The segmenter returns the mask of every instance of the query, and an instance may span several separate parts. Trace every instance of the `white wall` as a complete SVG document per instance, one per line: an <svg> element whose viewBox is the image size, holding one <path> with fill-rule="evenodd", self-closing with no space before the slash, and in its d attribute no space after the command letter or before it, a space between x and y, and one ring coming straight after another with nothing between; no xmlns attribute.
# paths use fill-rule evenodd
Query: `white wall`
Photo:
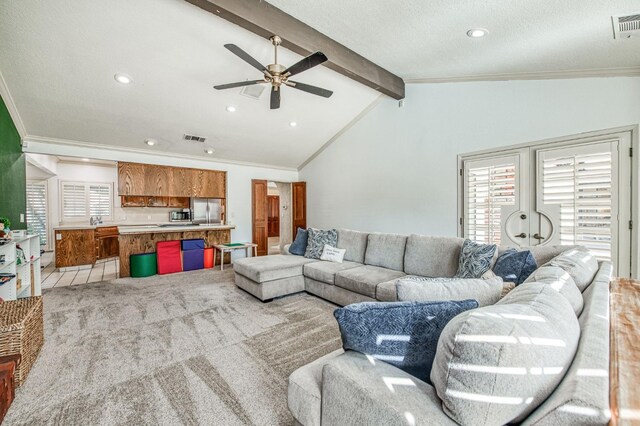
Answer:
<svg viewBox="0 0 640 426"><path fill-rule="evenodd" d="M290 182L298 180L298 171L291 170L225 163L203 160L149 154L137 152L130 152L99 148L58 144L30 141L25 151L33 153L48 154L118 161L126 161L182 167L187 167L227 171L227 222L236 226L231 235L233 241L251 241L251 179L260 179ZM150 222L146 218L147 211L155 211L149 208L133 210L144 210L143 218L136 222ZM127 217L127 223L131 223L130 208L123 209ZM58 167L58 174L62 176L60 169L62 163ZM166 212L170 210L160 209ZM167 218L166 213L162 217ZM123 222L119 218L117 222Z"/></svg>
<svg viewBox="0 0 640 426"><path fill-rule="evenodd" d="M385 99L300 171L300 180L307 181L308 225L320 227L346 227L358 230L436 235L455 235L457 210L457 155L479 150L640 123L640 77L555 80L429 84L407 85L407 95L404 108L399 108L397 101Z"/></svg>

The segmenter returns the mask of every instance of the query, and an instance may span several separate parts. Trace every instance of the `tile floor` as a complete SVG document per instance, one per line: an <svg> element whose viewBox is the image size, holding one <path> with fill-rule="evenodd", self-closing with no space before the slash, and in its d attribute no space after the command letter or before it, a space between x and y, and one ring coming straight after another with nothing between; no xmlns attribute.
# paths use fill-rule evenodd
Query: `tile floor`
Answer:
<svg viewBox="0 0 640 426"><path fill-rule="evenodd" d="M84 284L92 282L106 281L118 278L119 268L119 259L115 258L98 261L93 267L81 269L79 268L64 268L64 270L56 269L54 263L54 256L53 252L47 252L42 255L41 265L45 267L42 270L42 287L43 289L73 285Z"/></svg>

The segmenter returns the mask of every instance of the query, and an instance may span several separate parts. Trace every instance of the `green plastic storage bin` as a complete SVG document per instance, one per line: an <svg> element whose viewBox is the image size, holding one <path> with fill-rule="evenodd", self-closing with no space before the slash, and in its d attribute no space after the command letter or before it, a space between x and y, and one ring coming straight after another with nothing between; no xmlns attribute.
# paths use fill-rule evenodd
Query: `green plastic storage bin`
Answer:
<svg viewBox="0 0 640 426"><path fill-rule="evenodd" d="M138 278L147 277L152 276L157 274L157 255L154 251L153 253L149 253L137 254L130 255L130 267L131 277Z"/></svg>

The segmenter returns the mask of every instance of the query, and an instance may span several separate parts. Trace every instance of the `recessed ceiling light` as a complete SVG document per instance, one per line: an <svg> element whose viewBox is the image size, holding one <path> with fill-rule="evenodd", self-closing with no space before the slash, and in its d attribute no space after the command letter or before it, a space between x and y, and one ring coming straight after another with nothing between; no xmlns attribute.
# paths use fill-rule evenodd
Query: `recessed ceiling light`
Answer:
<svg viewBox="0 0 640 426"><path fill-rule="evenodd" d="M226 111L230 112L234 112L238 109L235 106L231 105L230 105L226 107Z"/></svg>
<svg viewBox="0 0 640 426"><path fill-rule="evenodd" d="M129 76L125 74L119 73L118 73L114 75L114 79L119 83L126 85L132 83L133 81L133 79Z"/></svg>
<svg viewBox="0 0 640 426"><path fill-rule="evenodd" d="M293 121L292 121L289 123L290 127L295 127L297 126L297 122Z"/></svg>
<svg viewBox="0 0 640 426"><path fill-rule="evenodd" d="M90 159L88 158L83 158L82 161L86 162L90 162Z"/></svg>
<svg viewBox="0 0 640 426"><path fill-rule="evenodd" d="M207 154L212 155L215 151L214 149L208 148L210 149L206 149L205 152Z"/></svg>
<svg viewBox="0 0 640 426"><path fill-rule="evenodd" d="M154 139L147 139L146 138L145 143L150 146L153 146L158 142Z"/></svg>
<svg viewBox="0 0 640 426"><path fill-rule="evenodd" d="M472 38L478 38L486 36L489 32L485 29L479 28L475 28L467 31L467 35Z"/></svg>

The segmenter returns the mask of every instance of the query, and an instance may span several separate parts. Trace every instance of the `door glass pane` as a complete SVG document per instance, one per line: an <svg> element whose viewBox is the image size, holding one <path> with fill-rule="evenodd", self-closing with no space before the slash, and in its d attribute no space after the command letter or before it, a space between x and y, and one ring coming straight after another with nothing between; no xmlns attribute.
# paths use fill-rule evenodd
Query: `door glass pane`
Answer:
<svg viewBox="0 0 640 426"><path fill-rule="evenodd" d="M465 197L465 237L479 243L500 244L502 231L501 227L502 219L501 215L503 206L514 206L516 201L516 169L515 162L502 159L495 159L488 164L486 160L469 163L466 168L465 179L466 192Z"/></svg>
<svg viewBox="0 0 640 426"><path fill-rule="evenodd" d="M543 202L547 205L558 205L560 210L559 225L560 245L581 245L586 247L600 260L610 261L612 257L612 158L611 149L600 152L568 155L564 150L559 157L546 154L543 163Z"/></svg>

